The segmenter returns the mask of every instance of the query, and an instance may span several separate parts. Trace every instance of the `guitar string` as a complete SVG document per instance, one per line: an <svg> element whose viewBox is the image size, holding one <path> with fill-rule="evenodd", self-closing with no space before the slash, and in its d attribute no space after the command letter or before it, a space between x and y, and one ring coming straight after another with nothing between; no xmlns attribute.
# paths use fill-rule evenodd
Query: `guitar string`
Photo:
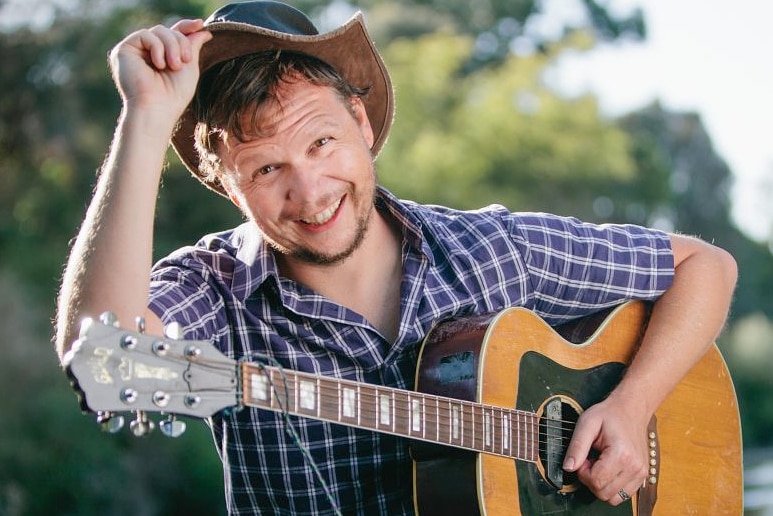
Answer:
<svg viewBox="0 0 773 516"><path fill-rule="evenodd" d="M395 420L409 420L413 410L407 405L408 398L413 394L421 395L424 399L437 406L445 402L457 404L464 409L492 412L491 424L503 428L505 414L511 416L510 435L519 434L519 424L536 425L535 419L540 419L537 413L492 405L481 405L471 401L438 396L426 393L395 389L390 387L368 386L359 388L359 394L364 403L377 403L378 389L403 399L395 400L407 403L394 403ZM287 381L286 372L293 376L295 383L302 378L318 379L315 376L292 370L286 370L278 362L258 353L251 353L239 362L255 365L263 371L268 379L277 399L279 399L270 371L275 370L279 372L288 396L291 389L295 395L294 383ZM221 370L224 376L233 374L233 362L206 358L198 358L195 364L209 367L215 371ZM340 394L337 387L325 385L326 381L341 382L333 378L322 378L323 382L320 386L320 398L324 401L338 403ZM474 418L470 432L474 435L483 435L486 424L479 415ZM574 420L552 419L547 421L553 425L557 424L569 432L576 423ZM535 433L528 431L523 433L537 435L537 444L548 445L546 433L538 428ZM453 427L441 419L438 425L438 431L451 435ZM175 359L181 363L187 364L191 361L181 354L167 353L166 358ZM268 367L256 361L244 362L249 359L261 359L271 362ZM497 435L492 432L492 443L488 448L496 448L495 442ZM571 437L561 435L559 439L562 443L570 441ZM282 406L281 411L286 416L287 408ZM557 440L554 436L549 439L552 444ZM515 450L525 446L516 444ZM531 421L522 421L521 416ZM209 400L218 396L207 396ZM143 350L139 353L152 354ZM379 410L375 407L374 412Z"/></svg>
<svg viewBox="0 0 773 516"><path fill-rule="evenodd" d="M425 393L399 390L393 388L367 385L358 389L363 404L373 403L374 408L371 413L374 418L379 409L376 405L378 401L378 390L397 396L393 407L395 419L401 421L408 421L412 414L412 409L406 404L412 394L419 394L432 405L438 407L445 403L457 404L463 409L479 411L473 416L472 427L467 420L460 420L464 426L465 422L473 435L483 435L486 423L480 416L488 411L492 416L491 425L503 429L506 416L510 416L510 435L520 435L521 425L526 425L523 434L537 436L536 444L547 445L549 440L552 444L559 440L565 444L572 438L564 435L548 438L546 432L538 428L534 431L528 430L542 420L537 413L492 405L482 405L466 400L437 396ZM271 369L280 372L284 386L290 399L295 399L296 391L294 385L302 378L319 379L293 370L286 370L274 361L269 368L255 362L244 362L248 364L255 364L264 372L269 381L273 381ZM320 401L335 404L340 403L340 393L337 386L325 385L325 382L341 382L336 379L321 378L320 391ZM562 430L571 431L576 424L575 420L553 419L545 419L547 425L560 425ZM450 436L453 428L450 422L439 419L438 430ZM501 433L497 434L492 431L492 443L489 448L501 447ZM366 427L377 431L380 427L376 424ZM294 381L287 382L287 374L291 375ZM524 445L515 444L515 449L524 448ZM272 390L276 391L275 385L271 384ZM473 438L462 438L461 442ZM438 417L443 416L438 411ZM493 441L498 441L497 446Z"/></svg>
<svg viewBox="0 0 773 516"><path fill-rule="evenodd" d="M457 404L463 408L472 409L475 413L468 412L469 418L460 413L459 420L462 424L466 424L474 435L485 437L485 431L487 426L486 415L490 416L490 420L492 441L501 436L493 431L493 427L503 428L509 417L510 436L519 434L519 424L528 427L539 425L540 416L535 413L490 405L482 405L464 400L447 399L424 394L428 406L422 407L422 414L426 416L428 408L431 415L437 416L437 430L445 435L452 436L453 425L449 419L451 415L449 407L440 407L446 403ZM398 399L394 406L395 420L404 421L407 425L413 416L412 408L408 404L410 394L406 393L397 395L404 399ZM360 412L360 416L367 415L369 421L375 421L379 411L377 404L379 400L378 393L360 391L361 405L371 405L371 409ZM320 387L320 396L323 402L329 402L338 403L340 394L335 387ZM562 430L571 431L576 424L573 420L552 419L546 420L547 424L560 426ZM546 444L548 439L545 432L538 429L532 432L537 435L539 444ZM367 428L377 429L380 427L377 422ZM570 437L561 436L561 440L569 442ZM455 441L462 441L468 439L460 438ZM554 443L555 438L549 440Z"/></svg>
<svg viewBox="0 0 773 516"><path fill-rule="evenodd" d="M519 424L534 426L540 418L536 413L490 405L485 406L464 400L436 396L424 393L416 393L427 399L434 401L438 405L446 402L481 411L489 411L493 417L491 421L492 426L498 424L501 429L506 416L515 416L510 419L510 434L520 435ZM401 397L393 407L396 420L409 421L413 411L406 404L412 393L408 391L397 390L389 387L365 386L359 385L360 400L364 405L373 404L373 409L359 412L359 420L365 414L368 422L372 416L374 422L379 409L376 405L378 401L378 390ZM297 399L298 391L294 387L301 377L316 381L321 378L320 391L321 404L326 402L336 405L340 402L340 393L338 385L324 385L328 382L341 382L338 380L318 377L291 370L286 371L295 379L288 388L292 392L291 399ZM537 444L555 443L559 439L563 444L572 439L563 435L559 438L554 437L542 439L547 434L539 429L535 431L524 431L525 434L537 434ZM469 431L474 435L483 435L486 423L477 414ZM569 430L577 423L573 420L557 420L545 420L552 425L562 425L562 429ZM496 433L492 433L492 443L488 448L502 448L502 441ZM437 431L445 431L449 436L452 427L440 420ZM358 425L374 430L384 430L376 423L371 425ZM326 420L345 424L345 421L331 418ZM431 440L443 444L455 444L454 442ZM296 415L303 415L300 409L296 407ZM407 437L418 437L409 432ZM272 408L268 405L257 404L266 408ZM515 449L525 446L516 444ZM271 375L268 369L265 374ZM357 385L351 385L357 389ZM399 435L407 435L395 432Z"/></svg>

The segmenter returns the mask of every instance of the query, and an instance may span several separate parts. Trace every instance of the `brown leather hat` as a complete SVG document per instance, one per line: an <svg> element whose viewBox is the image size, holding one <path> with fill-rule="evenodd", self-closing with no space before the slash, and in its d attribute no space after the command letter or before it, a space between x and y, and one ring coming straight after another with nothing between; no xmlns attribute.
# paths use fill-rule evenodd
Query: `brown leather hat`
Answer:
<svg viewBox="0 0 773 516"><path fill-rule="evenodd" d="M266 50L281 49L302 52L323 60L337 70L348 83L370 90L363 100L374 134L373 155L376 156L387 139L394 115L394 93L388 72L366 29L362 14L358 12L342 26L322 35L304 13L284 3L260 0L229 4L215 11L205 22L205 28L213 34L213 38L203 46L199 60L202 73L217 63L248 54ZM209 188L222 195L227 196L218 179L207 180L199 169L199 157L194 145L195 122L190 105L181 117L176 131L172 138L172 145L190 172Z"/></svg>

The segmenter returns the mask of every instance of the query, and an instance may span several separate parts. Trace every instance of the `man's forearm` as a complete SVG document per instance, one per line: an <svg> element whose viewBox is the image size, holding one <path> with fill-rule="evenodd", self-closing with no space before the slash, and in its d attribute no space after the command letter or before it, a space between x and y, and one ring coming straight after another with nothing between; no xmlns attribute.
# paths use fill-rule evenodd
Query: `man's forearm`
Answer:
<svg viewBox="0 0 773 516"><path fill-rule="evenodd" d="M725 251L696 240L680 237L676 250L678 263L673 285L656 304L641 347L626 375L614 395L633 397L646 413L652 414L673 388L702 356L724 327L736 280L737 274L734 260ZM680 252L687 256L678 257Z"/></svg>
<svg viewBox="0 0 773 516"><path fill-rule="evenodd" d="M152 260L153 225L158 187L172 125L167 121L155 119L151 113L141 112L129 114L124 112L119 121L109 155L101 171L95 192L65 268L58 304L56 346L61 358L76 336L81 319L86 316L95 316L106 310L116 313L121 320L128 321L146 312L150 268Z"/></svg>

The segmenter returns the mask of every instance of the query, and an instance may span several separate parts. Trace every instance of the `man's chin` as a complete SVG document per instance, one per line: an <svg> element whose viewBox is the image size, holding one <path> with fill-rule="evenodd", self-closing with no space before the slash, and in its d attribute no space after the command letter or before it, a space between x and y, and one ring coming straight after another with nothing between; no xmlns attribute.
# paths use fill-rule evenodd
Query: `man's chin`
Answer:
<svg viewBox="0 0 773 516"><path fill-rule="evenodd" d="M335 254L320 252L312 249L302 248L287 251L285 255L292 260L309 265L324 266L333 266L343 262L353 255L361 243L361 239L359 239L343 251Z"/></svg>

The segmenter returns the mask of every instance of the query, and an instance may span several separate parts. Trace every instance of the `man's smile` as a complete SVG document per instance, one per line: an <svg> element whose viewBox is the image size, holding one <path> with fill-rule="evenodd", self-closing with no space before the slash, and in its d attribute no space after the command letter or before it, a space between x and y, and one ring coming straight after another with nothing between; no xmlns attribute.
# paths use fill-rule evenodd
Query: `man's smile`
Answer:
<svg viewBox="0 0 773 516"><path fill-rule="evenodd" d="M315 226L320 226L332 220L342 203L344 198L342 197L335 202L322 211L321 211L314 215L309 217L298 219L305 224Z"/></svg>

